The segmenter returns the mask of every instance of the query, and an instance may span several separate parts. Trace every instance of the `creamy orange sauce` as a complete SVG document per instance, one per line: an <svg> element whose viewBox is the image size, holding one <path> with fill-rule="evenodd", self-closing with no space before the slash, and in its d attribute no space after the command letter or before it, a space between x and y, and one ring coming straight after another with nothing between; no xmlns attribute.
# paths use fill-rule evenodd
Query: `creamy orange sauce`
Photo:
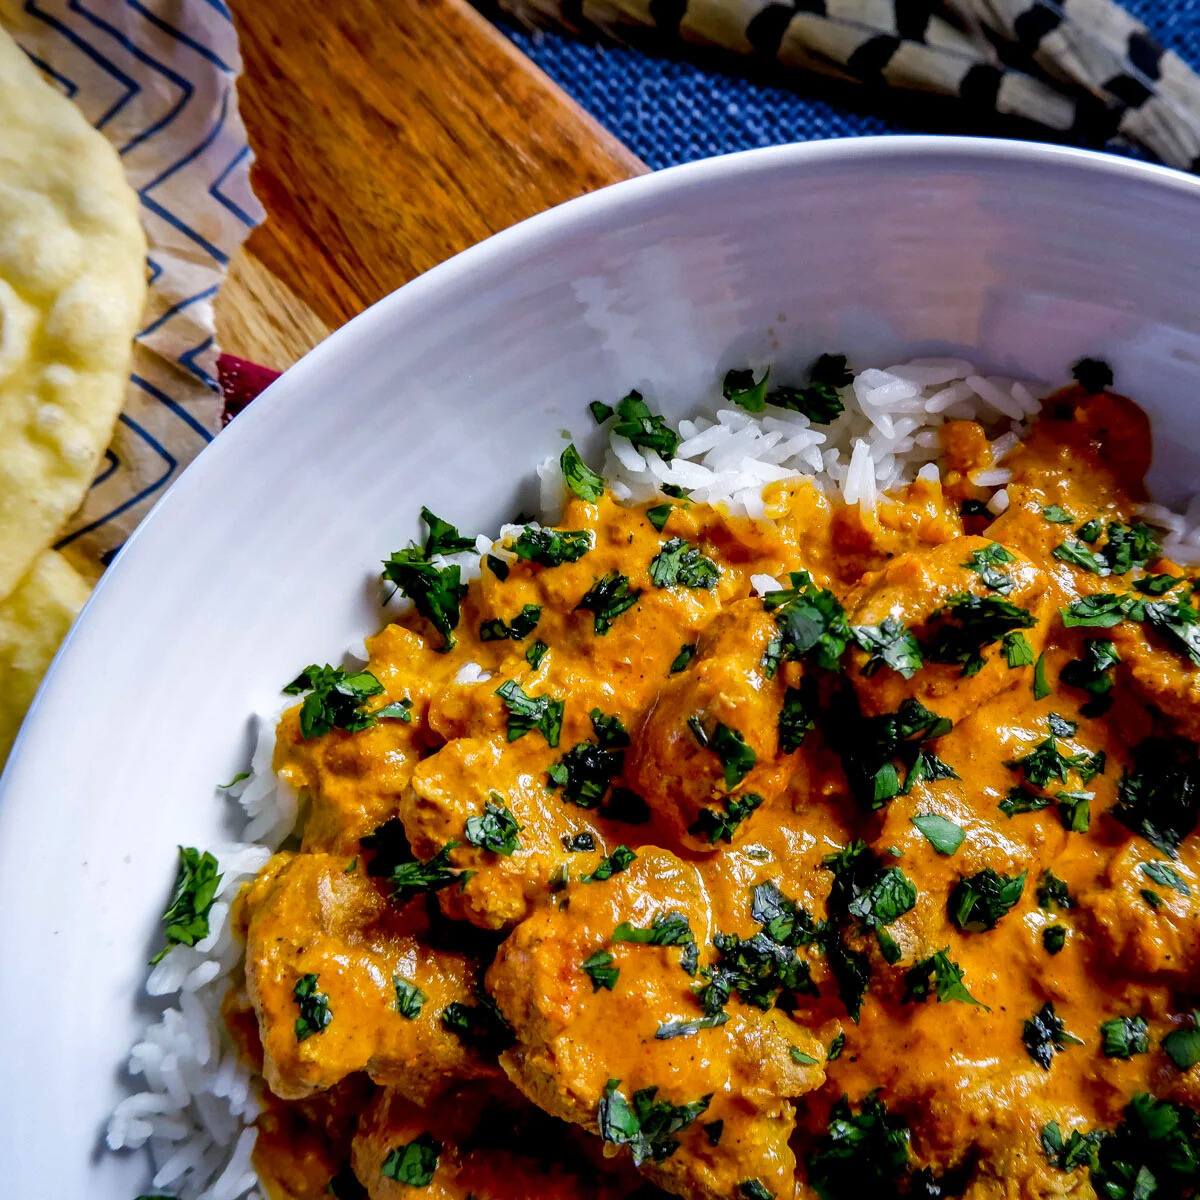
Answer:
<svg viewBox="0 0 1200 1200"><path fill-rule="evenodd" d="M478 1197L630 1195L640 1183L625 1148L600 1143L602 1097L656 1087L658 1101L702 1105L640 1177L686 1197L810 1196L812 1156L826 1146L831 1107L876 1094L909 1132L908 1159L892 1190L980 1197L1094 1194L1087 1170L1055 1168L1039 1142L1048 1121L1064 1131L1113 1128L1131 1097L1142 1091L1196 1106L1200 1068L1182 1071L1159 1048L1163 1035L1182 1027L1200 975L1200 840L1192 830L1169 858L1110 814L1137 744L1152 735L1196 735L1200 672L1151 629L1063 628L1060 610L1088 594L1125 591L1146 572L1179 570L1159 560L1117 578L1094 575L1051 554L1085 520L1132 522L1149 458L1149 428L1130 401L1067 391L1010 459L1009 509L1000 517L959 517L960 503L980 495L967 476L990 461L986 437L969 422L946 426L944 486L922 481L882 500L874 517L832 504L802 481L772 485L762 524L676 501L660 532L642 508L572 500L560 528L590 533L591 550L555 567L513 560L504 579L487 569L466 591L452 651L423 617L406 614L369 641L369 670L384 688L365 708L411 700L411 718L305 739L296 708L281 721L275 767L308 801L298 848L276 856L241 898L240 921L247 940L246 995L231 1017L252 1007L257 1027L245 1033L271 1091L255 1162L272 1197L360 1196ZM1050 690L1038 699L1032 662L1010 666L998 637L984 644L978 672L929 660L909 679L851 646L835 672L803 653L770 668L779 626L750 579L802 570L835 595L853 627L897 619L922 640L951 596L1002 597L1030 615L1022 635ZM736 986L720 1006L704 990L722 967L717 940L761 934L751 901L766 882L834 932L781 950L810 982L753 1004ZM867 742L864 723L915 699L954 725L925 744L954 776L921 780L872 809L844 769ZM828 859L861 839L880 873L898 867L916 894L882 934L840 908ZM1080 762L1103 753L1103 770L1028 789L1045 807L1008 816L998 806L1028 778L1015 763L1046 741L1052 712L1073 725L1054 745ZM584 808L549 773L579 744L603 742L592 713L618 718L630 744L612 747L603 801ZM950 918L959 881L987 869L1025 882L991 929L963 929ZM1060 677L1091 637L1112 638L1121 654L1107 711L1081 713L1091 696ZM415 859L462 873L449 885L396 899L382 869L400 826ZM714 587L655 586L650 565L670 538L683 538L718 568ZM510 741L510 712L496 690L511 679L529 696L563 701L557 746L537 727ZM910 971L943 950L976 1002L908 996ZM613 570L640 594L601 634L580 598ZM1100 1024L1120 1015L1145 1019L1150 1050L1124 1060L1102 1054ZM1040 1064L1026 1047L1025 1023L1048 1003L1073 1037ZM492 803L520 825L510 854L470 844L468 831ZM857 1021L831 968L830 937L870 972ZM311 974L330 1014L326 1026L299 1038L296 982ZM481 625L539 606L536 628L521 640L481 640ZM780 711L802 696L814 721L798 749L781 745ZM940 854L912 821L933 813L961 829L961 846ZM964 564L997 542L1007 550L1000 593ZM402 1152L423 1138L438 1151L414 1185L396 1177ZM614 935L684 918L689 940L651 944ZM754 753L736 780L717 748L722 725ZM1088 828L1068 829L1056 793L1087 793ZM1070 908L1041 906L1037 894L1047 868L1070 889ZM1142 867L1167 861L1182 887L1156 885ZM475 1015L465 1038L442 1019L456 1005ZM401 1012L397 980L424 995L418 1012ZM605 880L599 874L622 846L636 857ZM662 1024L711 1021L680 1036L655 1037ZM944 1181L939 1192L914 1190L920 1168ZM582 967L599 954L598 970L619 972L608 987ZM1070 512L1072 525L1046 520L1051 504ZM525 653L539 639L549 648L535 667Z"/></svg>

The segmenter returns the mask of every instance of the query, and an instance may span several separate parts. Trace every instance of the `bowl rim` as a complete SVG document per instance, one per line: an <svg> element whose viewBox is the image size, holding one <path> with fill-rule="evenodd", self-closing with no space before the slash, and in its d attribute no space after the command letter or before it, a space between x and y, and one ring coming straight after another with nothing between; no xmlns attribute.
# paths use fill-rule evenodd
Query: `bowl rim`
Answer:
<svg viewBox="0 0 1200 1200"><path fill-rule="evenodd" d="M530 216L453 255L369 305L292 364L189 463L140 522L96 584L43 677L0 774L0 806L5 804L19 773L39 751L48 711L44 699L97 603L116 578L134 569L144 531L163 522L201 488L236 441L259 436L259 425L277 420L276 410L303 403L310 377L337 356L354 356L392 324L403 321L439 290L453 289L461 278L507 257L521 258L540 242L576 226L579 233L591 222L616 223L627 210L688 189L702 188L732 177L808 166L915 160L927 156L952 163L1008 163L1049 170L1072 168L1108 180L1139 181L1200 200L1200 178L1175 168L1080 147L1015 139L927 134L887 134L825 139L754 148L680 164L604 186Z"/></svg>

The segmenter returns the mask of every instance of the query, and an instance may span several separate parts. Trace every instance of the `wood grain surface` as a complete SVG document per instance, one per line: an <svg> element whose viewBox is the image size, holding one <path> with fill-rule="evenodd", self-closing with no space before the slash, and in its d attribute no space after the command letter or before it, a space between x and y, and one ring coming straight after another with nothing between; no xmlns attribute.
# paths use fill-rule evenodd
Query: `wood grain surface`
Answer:
<svg viewBox="0 0 1200 1200"><path fill-rule="evenodd" d="M218 339L223 349L281 370L359 311L422 272L502 228L572 197L645 171L646 167L562 92L485 19L460 0L322 0L290 15L290 7L253 0L235 0L233 6L245 68L239 87L241 109L257 159L251 179L268 212L266 223L253 232L217 298Z"/></svg>

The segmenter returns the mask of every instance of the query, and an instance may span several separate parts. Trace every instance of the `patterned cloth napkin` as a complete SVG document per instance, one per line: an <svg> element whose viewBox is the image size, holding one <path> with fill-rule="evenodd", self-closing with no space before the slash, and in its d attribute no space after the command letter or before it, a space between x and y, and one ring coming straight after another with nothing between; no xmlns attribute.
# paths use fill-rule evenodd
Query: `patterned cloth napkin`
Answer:
<svg viewBox="0 0 1200 1200"><path fill-rule="evenodd" d="M994 118L1028 121L1067 140L1096 145L1119 138L1147 157L1187 170L1200 171L1200 79L1177 54L1164 50L1138 21L1112 0L782 0L499 0L500 6L524 23L595 34L649 48L726 53L770 68L773 74L811 71L868 86L897 88L952 97Z"/></svg>
<svg viewBox="0 0 1200 1200"><path fill-rule="evenodd" d="M0 0L0 20L52 83L68 95L119 151L129 181L138 193L149 246L147 309L135 342L131 379L111 446L82 509L58 545L89 577L108 561L167 486L221 428L224 406L217 379L212 302L233 253L264 212L249 187L250 152L237 109L235 83L240 67L236 31L224 0L144 0L84 6L75 0Z"/></svg>

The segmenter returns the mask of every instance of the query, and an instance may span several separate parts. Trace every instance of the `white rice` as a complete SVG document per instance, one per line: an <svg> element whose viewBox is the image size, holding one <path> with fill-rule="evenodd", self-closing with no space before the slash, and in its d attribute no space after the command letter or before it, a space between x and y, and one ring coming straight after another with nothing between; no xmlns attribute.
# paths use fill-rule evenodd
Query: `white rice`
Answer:
<svg viewBox="0 0 1200 1200"><path fill-rule="evenodd" d="M788 478L802 478L869 511L883 492L918 479L939 481L940 428L948 419L974 419L983 424L991 440L993 465L973 473L974 484L994 490L986 505L997 516L1008 508L1012 472L998 464L1017 446L1040 408L1037 385L980 373L965 360L924 358L882 369L864 369L840 394L846 410L831 424L815 426L803 415L769 406L760 415L725 406L679 423L680 445L670 461L612 434L602 471L618 500L638 502L664 497L663 486L687 488L696 501L724 505L736 515L764 516L763 485ZM296 825L299 799L271 770L277 715L257 716L257 741L249 778L223 793L235 797L247 818L241 841L212 849L223 875L207 938L193 948L176 947L148 974L146 993L168 1004L131 1050L127 1066L137 1089L119 1103L108 1124L107 1143L112 1150L146 1148L153 1168L153 1190L167 1189L181 1200L260 1200L251 1163L258 1103L254 1078L238 1058L219 1009L243 950L229 929L229 909L241 886L255 874ZM1181 515L1154 503L1140 506L1139 516L1163 531L1163 553L1186 567L1200 564L1200 494ZM495 541L481 534L472 550L437 560L459 564L464 582L477 577L485 554L513 562L515 555L503 544L524 527L506 524ZM556 457L537 466L543 520L552 524L560 517L567 492ZM454 680L466 687L490 678L477 663L465 663ZM752 587L759 596L783 585L766 574L752 577ZM398 612L407 602L393 599L386 612Z"/></svg>

